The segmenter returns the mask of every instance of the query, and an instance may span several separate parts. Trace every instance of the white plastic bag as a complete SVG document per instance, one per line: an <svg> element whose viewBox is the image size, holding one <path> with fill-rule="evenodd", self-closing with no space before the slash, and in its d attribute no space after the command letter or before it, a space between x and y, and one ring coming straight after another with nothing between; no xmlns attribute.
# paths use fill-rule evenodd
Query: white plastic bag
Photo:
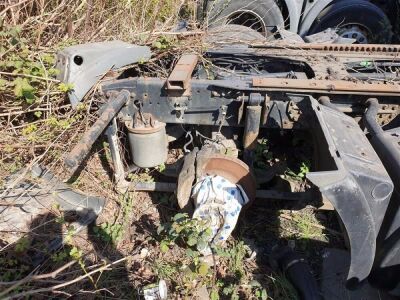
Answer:
<svg viewBox="0 0 400 300"><path fill-rule="evenodd" d="M226 179L220 176L205 176L193 187L192 196L194 200L195 208L193 218L197 218L206 221L207 226L211 227L212 235L208 242L215 245L219 245L226 241L235 227L242 207L250 201L241 186L230 182ZM208 247L204 249L198 249L203 255L207 255L211 254L211 249Z"/></svg>

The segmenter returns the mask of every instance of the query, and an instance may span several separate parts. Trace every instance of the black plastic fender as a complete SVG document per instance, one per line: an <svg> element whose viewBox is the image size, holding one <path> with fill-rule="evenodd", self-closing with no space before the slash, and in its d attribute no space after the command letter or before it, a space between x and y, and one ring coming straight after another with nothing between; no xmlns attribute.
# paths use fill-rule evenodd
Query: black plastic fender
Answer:
<svg viewBox="0 0 400 300"><path fill-rule="evenodd" d="M335 208L345 227L349 240L351 255L351 263L347 280L347 288L356 288L360 282L367 278L372 268L376 251L376 240L393 191L393 183L378 156L365 135L354 119L334 109L321 105L314 99L310 99L312 108L315 115L312 126L313 134L317 140L319 156L325 159L321 161L319 171L310 173L306 176L312 183L318 186L323 196L327 198Z"/></svg>

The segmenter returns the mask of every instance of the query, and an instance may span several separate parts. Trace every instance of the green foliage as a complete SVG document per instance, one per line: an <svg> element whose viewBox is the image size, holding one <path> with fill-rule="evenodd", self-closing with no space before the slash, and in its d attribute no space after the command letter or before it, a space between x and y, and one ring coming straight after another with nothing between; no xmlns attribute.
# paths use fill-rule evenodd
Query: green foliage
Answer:
<svg viewBox="0 0 400 300"><path fill-rule="evenodd" d="M169 248L172 244L182 244L192 249L204 249L208 246L208 242L212 234L211 229L206 227L204 221L198 219L194 219L190 218L186 213L177 213L172 219L172 223L165 224L160 226L157 231L163 238L160 244L161 251L167 252Z"/></svg>
<svg viewBox="0 0 400 300"><path fill-rule="evenodd" d="M0 274L0 281L5 282L19 280L26 276L29 272L31 267L21 262L18 258L4 256L6 257L0 257L0 264L2 268L2 272Z"/></svg>
<svg viewBox="0 0 400 300"><path fill-rule="evenodd" d="M29 247L30 245L30 241L27 237L23 237L19 239L15 245L15 247L14 248L17 253L21 253L26 251Z"/></svg>
<svg viewBox="0 0 400 300"><path fill-rule="evenodd" d="M46 124L55 129L62 130L66 130L70 128L77 120L78 117L79 119L79 115L65 119L58 119L55 117L51 117L46 120Z"/></svg>
<svg viewBox="0 0 400 300"><path fill-rule="evenodd" d="M155 168L157 171L161 173L165 171L166 167L164 163L161 164Z"/></svg>
<svg viewBox="0 0 400 300"><path fill-rule="evenodd" d="M218 290L217 289L213 289L210 294L210 299L213 300L219 300L220 298L218 292Z"/></svg>
<svg viewBox="0 0 400 300"><path fill-rule="evenodd" d="M68 249L64 249L51 255L51 260L55 263L60 263L65 261L70 257Z"/></svg>
<svg viewBox="0 0 400 300"><path fill-rule="evenodd" d="M0 68L3 72L11 74L0 79L0 90L6 91L8 89L12 90L13 95L19 100L28 104L32 104L38 101L42 92L49 87L49 77L57 74L58 72L54 67L55 62L54 55L49 53L35 53L31 51L29 42L20 36L21 32L20 28L16 26L12 27L3 26L2 31L0 31L0 53L3 53L0 63Z"/></svg>
<svg viewBox="0 0 400 300"><path fill-rule="evenodd" d="M132 173L128 174L128 179L132 181L133 182L140 182L149 183L154 182L154 179L150 173L150 169L146 168L140 173Z"/></svg>
<svg viewBox="0 0 400 300"><path fill-rule="evenodd" d="M218 247L215 248L216 255L226 259L229 269L235 276L239 281L245 276L245 272L243 264L248 248L243 241L238 242L234 242L233 246L225 249Z"/></svg>
<svg viewBox="0 0 400 300"><path fill-rule="evenodd" d="M69 253L70 257L73 259L78 261L82 259L83 253L84 252L76 247L72 247Z"/></svg>
<svg viewBox="0 0 400 300"><path fill-rule="evenodd" d="M296 300L300 299L296 291L289 281L283 276L275 275L277 276L269 276L269 278L272 282L270 289L273 293L275 299Z"/></svg>
<svg viewBox="0 0 400 300"><path fill-rule="evenodd" d="M269 165L266 163L269 161L273 158L273 153L269 150L268 141L267 139L259 139L257 145L256 144L255 155L255 164L254 162L255 167L260 169L264 169L268 168Z"/></svg>
<svg viewBox="0 0 400 300"><path fill-rule="evenodd" d="M22 135L27 136L28 136L37 131L37 126L34 124L29 124L29 125L25 127L22 131Z"/></svg>
<svg viewBox="0 0 400 300"><path fill-rule="evenodd" d="M249 283L252 289L254 295L256 299L265 300L269 299L268 298L268 295L266 289L262 287L262 286L258 281L254 280L253 280Z"/></svg>
<svg viewBox="0 0 400 300"><path fill-rule="evenodd" d="M294 172L294 171L288 168L285 172L285 176L291 179L299 181L304 180L306 176L306 174L310 172L310 167L311 165L309 161L304 161L306 162L301 162L298 172Z"/></svg>
<svg viewBox="0 0 400 300"><path fill-rule="evenodd" d="M171 37L165 36L161 36L157 38L157 40L153 43L153 47L159 50L164 50L168 49L172 47L175 40Z"/></svg>
<svg viewBox="0 0 400 300"><path fill-rule="evenodd" d="M69 226L68 226L66 235L65 235L64 239L65 243L70 244L72 243L72 238L73 236L76 232L75 228L73 228L75 227L71 225Z"/></svg>
<svg viewBox="0 0 400 300"><path fill-rule="evenodd" d="M212 278L212 270L206 262L202 261L199 249L208 245L208 240L211 235L211 230L207 229L203 221L189 218L187 214L179 213L172 218L170 223L162 225L158 228L158 233L163 238L160 243L160 251L166 255L174 253L179 247L184 247L185 251L180 258L178 262L171 262L163 260L157 260L154 267L158 275L163 275L171 280L175 286L177 290L181 291L185 295L190 295L193 291L193 283L200 285L210 286ZM171 247L175 247L173 251L169 251Z"/></svg>
<svg viewBox="0 0 400 300"><path fill-rule="evenodd" d="M179 274L180 270L180 265L175 263L170 262L159 259L157 259L153 265L153 268L155 272L160 278L175 279L177 274Z"/></svg>
<svg viewBox="0 0 400 300"><path fill-rule="evenodd" d="M60 83L58 86L58 90L64 93L66 93L73 90L74 86L72 83Z"/></svg>
<svg viewBox="0 0 400 300"><path fill-rule="evenodd" d="M133 204L134 198L128 193L120 196L119 201L121 208L121 218L117 219L112 222L107 222L103 223L99 226L93 227L93 231L97 237L104 241L104 242L111 243L114 245L120 240L122 239L124 233L124 229L126 226L132 213L133 208Z"/></svg>
<svg viewBox="0 0 400 300"><path fill-rule="evenodd" d="M35 89L30 83L27 78L24 78L18 77L13 81L12 85L14 85L14 93L16 97L20 98L24 98L28 104L32 104L35 100Z"/></svg>
<svg viewBox="0 0 400 300"><path fill-rule="evenodd" d="M121 239L123 232L123 228L121 224L117 223L113 223L105 222L100 225L93 228L93 231L97 237L101 239L105 242L112 242L110 243L115 244Z"/></svg>

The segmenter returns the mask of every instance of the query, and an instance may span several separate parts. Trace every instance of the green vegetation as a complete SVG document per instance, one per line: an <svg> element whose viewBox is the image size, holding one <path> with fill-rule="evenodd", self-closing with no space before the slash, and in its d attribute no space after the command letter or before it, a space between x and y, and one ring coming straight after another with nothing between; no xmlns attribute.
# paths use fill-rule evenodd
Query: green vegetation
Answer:
<svg viewBox="0 0 400 300"><path fill-rule="evenodd" d="M285 172L285 176L290 179L298 181L301 181L305 179L306 174L310 172L310 162L306 161L301 163L298 171L296 172L288 168Z"/></svg>

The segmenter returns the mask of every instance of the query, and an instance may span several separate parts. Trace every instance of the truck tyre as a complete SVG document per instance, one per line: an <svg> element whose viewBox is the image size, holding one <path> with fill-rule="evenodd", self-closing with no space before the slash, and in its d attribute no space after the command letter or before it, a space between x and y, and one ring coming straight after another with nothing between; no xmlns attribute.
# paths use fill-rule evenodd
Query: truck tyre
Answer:
<svg viewBox="0 0 400 300"><path fill-rule="evenodd" d="M209 1L207 9L208 13L207 14L206 24L210 27L214 27L229 24L243 25L249 27L266 35L270 35L274 26L284 27L284 19L277 3L273 0L216 0L214 1Z"/></svg>
<svg viewBox="0 0 400 300"><path fill-rule="evenodd" d="M356 43L362 44L373 43L390 43L393 35L392 28L389 19L381 9L375 5L365 0L346 0L333 3L323 10L314 22L309 31L308 35L320 32L328 28L337 28L339 36L346 38L351 38L356 39Z"/></svg>
<svg viewBox="0 0 400 300"><path fill-rule="evenodd" d="M257 44L261 44L268 40L261 33L247 27L241 25L229 24L219 27L209 29L203 40L205 43L217 46L217 45L232 44L250 44L248 45Z"/></svg>

